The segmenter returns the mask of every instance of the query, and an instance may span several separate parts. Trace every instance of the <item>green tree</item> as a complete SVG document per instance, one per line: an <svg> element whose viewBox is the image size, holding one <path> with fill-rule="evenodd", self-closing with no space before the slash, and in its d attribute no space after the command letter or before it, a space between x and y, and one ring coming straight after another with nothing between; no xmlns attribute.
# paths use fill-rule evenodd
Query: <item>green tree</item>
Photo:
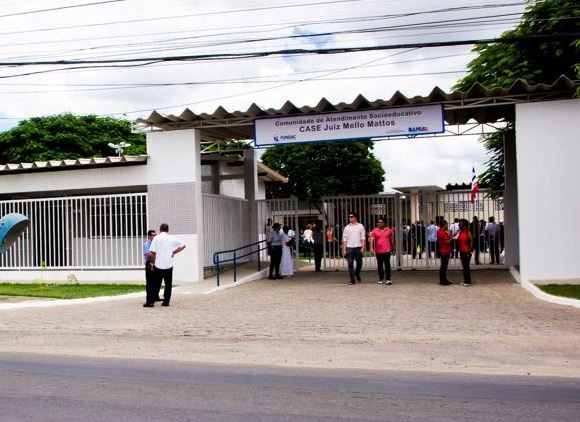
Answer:
<svg viewBox="0 0 580 422"><path fill-rule="evenodd" d="M98 157L117 155L108 143L126 142L132 145L123 151L125 155L134 155L146 153L146 146L145 135L141 133L132 133L133 123L126 120L91 115L85 116L77 116L69 114L32 118L21 122L15 127L0 134L0 163L12 163Z"/></svg>
<svg viewBox="0 0 580 422"><path fill-rule="evenodd" d="M371 142L357 141L353 142L335 142L311 144L287 145L268 149L261 157L265 164L289 178L288 184L270 184L268 196L276 198L295 196L301 199L318 199L324 196L341 194L350 195L379 193L383 190L384 171L379 160L372 153L373 146Z"/></svg>
<svg viewBox="0 0 580 422"><path fill-rule="evenodd" d="M506 128L497 131L493 133L483 135L481 141L487 151L489 158L486 163L487 169L478 176L478 182L480 185L490 189L493 193L491 194L494 199L498 199L505 187L504 177L505 171L504 138L510 132L514 132L513 124L509 124Z"/></svg>
<svg viewBox="0 0 580 422"><path fill-rule="evenodd" d="M580 44L578 40L567 37L560 40L539 42L532 39L516 43L495 43L478 45L472 50L479 55L468 64L469 74L457 82L453 88L455 90L468 90L476 81L489 88L508 87L518 79L522 79L532 84L553 82L563 74L571 79L576 79L580 53ZM580 32L580 3L576 0L544 0L530 2L519 24L513 29L503 33L500 38L531 37L541 35L576 34Z"/></svg>
<svg viewBox="0 0 580 422"><path fill-rule="evenodd" d="M509 87L518 79L524 80L530 84L551 83L562 75L575 80L580 74L580 39L561 38L561 40L538 43L532 40L515 43L499 43L478 45L472 50L479 55L468 64L469 74L457 82L452 89L466 92L477 81L488 88ZM530 1L521 21L514 29L504 32L500 38L523 37L531 37L539 35L572 34L580 31L580 2L576 0L544 0L542 1ZM493 189L503 190L505 186L504 175L504 137L507 132L513 130L513 122L509 122L506 128L493 134L483 136L481 140L490 157L486 164L488 168L479 176L479 182Z"/></svg>

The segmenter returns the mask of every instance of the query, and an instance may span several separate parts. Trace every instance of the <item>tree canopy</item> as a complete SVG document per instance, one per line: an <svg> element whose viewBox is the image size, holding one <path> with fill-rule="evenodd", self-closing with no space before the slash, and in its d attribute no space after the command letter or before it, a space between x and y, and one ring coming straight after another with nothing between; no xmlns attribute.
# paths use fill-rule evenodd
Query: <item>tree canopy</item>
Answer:
<svg viewBox="0 0 580 422"><path fill-rule="evenodd" d="M580 43L578 38L573 39L568 36L559 40L540 42L532 38L516 43L495 43L478 45L472 50L479 55L468 64L469 74L457 82L454 87L455 90L468 90L476 81L489 88L508 87L518 79L522 79L531 84L554 82L559 76L565 75L571 79L577 78L580 53ZM580 30L580 3L576 0L544 0L530 2L519 24L513 29L503 33L500 38L525 37L532 37L540 35L553 35L578 34Z"/></svg>
<svg viewBox="0 0 580 422"><path fill-rule="evenodd" d="M92 115L80 116L69 114L62 114L53 116L37 117L20 122L16 127L0 134L0 163L11 163L99 157L116 155L116 151L107 145L110 143L117 144L123 141L132 145L124 150L124 155L134 155L146 153L146 142L144 133L132 133L133 126L132 122L122 119L117 119Z"/></svg>
<svg viewBox="0 0 580 422"><path fill-rule="evenodd" d="M472 50L479 55L468 64L469 74L457 82L453 88L455 90L468 90L476 81L489 88L508 87L521 78L530 84L545 83L552 83L562 75L575 80L580 74L579 58L580 54L580 40L567 37L557 41L540 42L532 40L507 44L499 43L478 45ZM580 2L576 0L544 0L530 2L521 21L514 29L504 32L500 38L523 37L532 37L538 35L571 34L578 33L580 29ZM479 182L493 189L500 190L505 189L504 170L504 148L503 141L508 132L513 130L513 122L508 122L508 127L492 134L484 135L481 140L490 157L486 164L488 168L479 176Z"/></svg>
<svg viewBox="0 0 580 422"><path fill-rule="evenodd" d="M289 182L285 184L270 184L267 196L277 198L295 196L301 199L318 199L324 196L344 194L349 195L372 194L383 191L384 171L380 162L372 153L373 146L371 142L356 141L354 142L334 142L311 144L287 145L268 149L261 157L265 164L289 178Z"/></svg>

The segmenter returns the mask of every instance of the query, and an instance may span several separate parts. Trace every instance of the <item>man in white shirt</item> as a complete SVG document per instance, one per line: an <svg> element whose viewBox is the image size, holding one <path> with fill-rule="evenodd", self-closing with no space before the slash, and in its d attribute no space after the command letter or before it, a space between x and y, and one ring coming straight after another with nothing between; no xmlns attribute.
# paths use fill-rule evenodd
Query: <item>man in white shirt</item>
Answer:
<svg viewBox="0 0 580 422"><path fill-rule="evenodd" d="M355 284L356 281L361 281L360 272L362 268L362 255L365 250L365 238L366 236L364 226L357 221L358 215L352 211L349 215L349 224L344 228L342 240L342 250L343 256L347 259L350 279L349 284ZM356 270L354 267L354 263L356 260Z"/></svg>
<svg viewBox="0 0 580 422"><path fill-rule="evenodd" d="M154 237L149 248L150 254L150 258L152 269L156 276L157 282L157 294L153 297L147 296L144 307L153 307L162 282L164 281L165 285L162 306L169 306L171 297L172 287L173 259L174 255L182 251L186 246L176 238L168 234L169 228L165 223L160 226L160 233Z"/></svg>

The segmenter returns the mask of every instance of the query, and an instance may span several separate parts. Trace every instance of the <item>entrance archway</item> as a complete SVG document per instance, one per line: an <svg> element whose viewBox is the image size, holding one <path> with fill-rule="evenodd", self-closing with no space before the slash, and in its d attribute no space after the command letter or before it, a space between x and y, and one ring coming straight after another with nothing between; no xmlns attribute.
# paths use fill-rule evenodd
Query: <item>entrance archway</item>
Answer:
<svg viewBox="0 0 580 422"><path fill-rule="evenodd" d="M288 101L279 109L263 109L254 104L244 112L230 112L220 106L213 114L196 114L187 109L180 116L164 116L154 111L148 118L138 120L143 126L162 130L195 129L204 143L214 143L234 139L253 139L254 119L259 118L289 116L309 116L322 113L368 110L381 110L395 107L440 104L444 107L444 118L447 129L464 125L478 126L504 122L516 122L516 139L507 139L505 147L506 161L506 189L503 200L506 226L505 238L507 250L512 251L506 259L509 267L528 267L534 270L524 275L528 278L537 277L549 277L552 272L559 278L580 278L580 272L574 252L577 248L571 243L558 252L545 250L538 241L521 241L520 233L537 233L537 226L540 213L534 212L534 220L526 217L522 223L519 198L526 198L526 211L534 206L533 189L542 186L539 190L543 195L547 194L546 184L536 175L532 174L535 165L528 162L524 172L517 169L516 140L520 133L525 133L527 143L520 143L529 159L543 159L534 153L529 140L536 143L542 142L538 134L549 135L559 140L560 162L545 161L541 164L548 164L548 170L563 180L580 180L577 167L570 157L577 156L578 143L568 142L571 133L578 133L578 100L572 100L580 82L561 77L551 85L543 84L532 86L523 81L518 81L509 88L488 89L476 83L468 91L447 93L435 87L428 96L408 98L397 91L390 99L370 101L360 95L350 104L333 104L324 98L314 107L298 107ZM564 204L569 197L563 189L558 189L556 197L549 198L557 207L551 207L550 212L556 215L565 215L568 209ZM565 265L545 270L540 266L540 256L550 255L554 261L561 260L563 250ZM554 105L546 115L537 104L542 102ZM547 241L554 238L545 232L541 237ZM530 180L518 179L519 173L526 175ZM547 210L550 204L542 203L541 210ZM533 179L538 181L535 186L528 181ZM530 132L523 124L535 128ZM522 124L517 125L516 116ZM572 206L580 205L576 201ZM260 234L256 230L255 238Z"/></svg>

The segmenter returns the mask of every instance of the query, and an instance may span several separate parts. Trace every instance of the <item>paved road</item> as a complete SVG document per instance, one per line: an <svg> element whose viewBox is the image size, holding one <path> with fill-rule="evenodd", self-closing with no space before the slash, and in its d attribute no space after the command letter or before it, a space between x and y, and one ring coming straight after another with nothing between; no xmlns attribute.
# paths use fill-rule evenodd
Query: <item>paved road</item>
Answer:
<svg viewBox="0 0 580 422"><path fill-rule="evenodd" d="M19 421L67 422L105 421L253 421L486 421L577 421L580 413L580 379L531 377L463 375L417 372L330 370L307 370L258 366L225 366L158 361L68 358L40 355L20 355L0 354L0 420L4 422Z"/></svg>

